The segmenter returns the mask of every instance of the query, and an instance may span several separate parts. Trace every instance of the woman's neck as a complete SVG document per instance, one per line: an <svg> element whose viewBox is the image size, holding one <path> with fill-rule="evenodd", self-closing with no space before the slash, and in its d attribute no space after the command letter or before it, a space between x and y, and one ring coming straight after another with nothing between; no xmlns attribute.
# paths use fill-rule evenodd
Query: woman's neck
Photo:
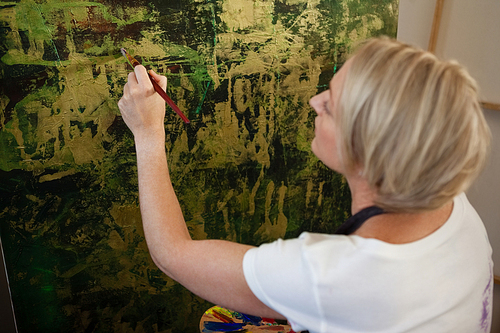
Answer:
<svg viewBox="0 0 500 333"><path fill-rule="evenodd" d="M363 209L374 205L376 194L374 190L370 188L367 181L360 176L359 172L355 172L354 175L346 175L345 177L348 183L351 193L352 202L351 203L351 214L353 215L357 213Z"/></svg>
<svg viewBox="0 0 500 333"><path fill-rule="evenodd" d="M451 214L453 207L453 202L451 201L440 208L434 210L416 213L388 213L375 216L366 221L354 234L366 238L375 238L389 243L400 244L412 242L423 238L431 234L442 226L448 219ZM346 176L352 194L351 214L355 214L364 208L375 205L376 194L374 190L370 188L367 182L358 171L354 175Z"/></svg>
<svg viewBox="0 0 500 333"><path fill-rule="evenodd" d="M416 241L426 237L433 233L446 223L452 213L453 207L452 201L442 207L435 210L418 213L389 213L376 216L368 220L357 230L352 234L367 238L374 238L392 244L403 244Z"/></svg>

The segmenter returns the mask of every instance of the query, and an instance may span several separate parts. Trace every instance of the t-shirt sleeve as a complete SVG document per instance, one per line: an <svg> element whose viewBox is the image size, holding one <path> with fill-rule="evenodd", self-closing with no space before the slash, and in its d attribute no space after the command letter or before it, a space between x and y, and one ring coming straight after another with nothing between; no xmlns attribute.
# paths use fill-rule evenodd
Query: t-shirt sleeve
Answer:
<svg viewBox="0 0 500 333"><path fill-rule="evenodd" d="M246 280L253 293L265 304L287 318L295 331L310 329L317 325L319 311L317 299L313 285L309 266L302 253L303 239L284 240L280 239L272 243L264 244L259 247L247 251L243 260L243 269Z"/></svg>

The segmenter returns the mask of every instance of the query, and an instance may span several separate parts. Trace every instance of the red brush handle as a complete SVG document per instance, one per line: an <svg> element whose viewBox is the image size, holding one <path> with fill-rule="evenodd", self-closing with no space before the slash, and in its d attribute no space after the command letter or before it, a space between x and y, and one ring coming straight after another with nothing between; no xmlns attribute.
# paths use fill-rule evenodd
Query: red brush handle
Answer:
<svg viewBox="0 0 500 333"><path fill-rule="evenodd" d="M163 98L166 102L182 119L186 124L191 123L188 119L182 112L179 108L166 93L158 84L152 76L148 73L150 79L156 92Z"/></svg>
<svg viewBox="0 0 500 333"><path fill-rule="evenodd" d="M178 107L170 98L166 93L158 84L154 79L148 72L148 75L152 83L155 90L166 102L181 118L186 124L191 122L188 119L182 112ZM120 49L120 50L122 54L130 63L133 68L134 68L138 65L140 65L139 61L138 61L134 58L123 48Z"/></svg>

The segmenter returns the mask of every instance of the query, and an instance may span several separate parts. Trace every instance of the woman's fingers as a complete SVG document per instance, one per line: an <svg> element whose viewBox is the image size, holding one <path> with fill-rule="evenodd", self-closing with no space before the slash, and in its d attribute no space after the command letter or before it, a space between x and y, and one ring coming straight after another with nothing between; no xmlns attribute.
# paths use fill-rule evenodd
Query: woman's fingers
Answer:
<svg viewBox="0 0 500 333"><path fill-rule="evenodd" d="M128 83L135 85L139 84L138 83L135 72L130 72L128 75Z"/></svg>
<svg viewBox="0 0 500 333"><path fill-rule="evenodd" d="M138 65L134 69L128 76L128 82L125 84L122 98L118 101L118 106L125 122L135 136L154 131L164 132L163 122L165 111L165 102L160 95L156 93L154 89L147 71L144 66ZM153 72L154 79L158 81L160 85L166 86L166 78L163 77Z"/></svg>
<svg viewBox="0 0 500 333"><path fill-rule="evenodd" d="M148 72L153 78L160 86L164 90L166 90L167 84L167 79L165 76L157 74L157 73L152 70L148 70L150 71Z"/></svg>
<svg viewBox="0 0 500 333"><path fill-rule="evenodd" d="M147 71L145 67L141 65L137 65L134 69L135 76L138 84L139 85L144 88L148 89L152 88L152 85L149 78Z"/></svg>

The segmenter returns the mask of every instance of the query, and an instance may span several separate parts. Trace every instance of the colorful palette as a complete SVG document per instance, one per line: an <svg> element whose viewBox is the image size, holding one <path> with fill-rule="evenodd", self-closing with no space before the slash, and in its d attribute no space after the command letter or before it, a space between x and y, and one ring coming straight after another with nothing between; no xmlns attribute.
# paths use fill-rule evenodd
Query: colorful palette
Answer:
<svg viewBox="0 0 500 333"><path fill-rule="evenodd" d="M266 333L294 333L289 324L282 324L273 319L253 316L234 311L229 310L219 306L214 306L205 312L200 322L200 332L204 333L227 332L244 332L249 333L253 332Z"/></svg>

